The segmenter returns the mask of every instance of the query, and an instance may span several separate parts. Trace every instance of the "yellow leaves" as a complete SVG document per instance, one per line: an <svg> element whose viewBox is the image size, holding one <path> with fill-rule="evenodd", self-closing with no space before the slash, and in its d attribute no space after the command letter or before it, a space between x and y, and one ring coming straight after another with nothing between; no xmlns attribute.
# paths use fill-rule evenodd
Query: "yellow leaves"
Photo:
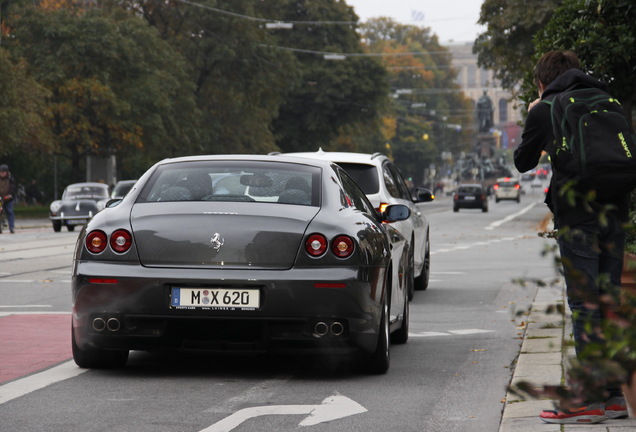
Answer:
<svg viewBox="0 0 636 432"><path fill-rule="evenodd" d="M129 107L116 96L111 87L102 83L96 77L82 78L74 77L66 81L59 88L50 105L53 112L53 124L60 140L79 145L85 149L99 150L101 148L115 149L132 146L139 148L143 147L142 137L143 131L139 125L128 122L127 114Z"/></svg>
<svg viewBox="0 0 636 432"><path fill-rule="evenodd" d="M397 119L394 117L387 117L382 117L382 122L381 131L382 135L385 140L391 140L396 135L397 127Z"/></svg>

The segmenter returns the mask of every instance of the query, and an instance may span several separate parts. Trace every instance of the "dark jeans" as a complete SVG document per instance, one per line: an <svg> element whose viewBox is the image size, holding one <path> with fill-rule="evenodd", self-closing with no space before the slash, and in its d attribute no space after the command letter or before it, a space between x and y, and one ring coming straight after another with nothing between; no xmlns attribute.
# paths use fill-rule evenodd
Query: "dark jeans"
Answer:
<svg viewBox="0 0 636 432"><path fill-rule="evenodd" d="M602 298L609 299L617 303L620 301L620 290L625 238L625 233L619 221L610 220L607 226L595 227L600 231L596 233L589 229L581 228L572 229L558 239L567 291L568 304L572 313L574 338L577 356L580 360L585 361L581 356L589 343L603 343L604 339L600 327L606 311ZM620 389L613 387L608 389L612 395L620 393Z"/></svg>
<svg viewBox="0 0 636 432"><path fill-rule="evenodd" d="M14 224L15 218L13 209L13 205L14 201L12 200L8 200L10 201L3 201L3 211L7 220L10 231L13 232L14 230Z"/></svg>

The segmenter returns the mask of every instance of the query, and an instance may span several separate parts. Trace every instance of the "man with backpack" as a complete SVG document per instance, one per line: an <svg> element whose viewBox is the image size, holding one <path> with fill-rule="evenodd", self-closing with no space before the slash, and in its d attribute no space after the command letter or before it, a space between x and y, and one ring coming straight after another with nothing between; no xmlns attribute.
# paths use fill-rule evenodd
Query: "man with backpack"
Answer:
<svg viewBox="0 0 636 432"><path fill-rule="evenodd" d="M546 203L554 215L554 222L566 286L568 304L572 313L574 341L578 360L582 363L589 362L585 348L590 344L604 344L601 326L605 313L604 307L606 294L615 299L619 298L625 235L623 224L628 220L630 191L634 186L636 151L634 134L617 100L609 96L606 85L581 71L578 57L571 51L552 51L543 55L535 67L533 78L541 96L530 104L521 142L514 154L515 167L522 173L535 168L544 152L549 156L553 171L549 190L546 196ZM601 395L552 410L544 410L539 416L544 422L562 424L597 423L609 418L626 418L628 413L619 383L608 383Z"/></svg>

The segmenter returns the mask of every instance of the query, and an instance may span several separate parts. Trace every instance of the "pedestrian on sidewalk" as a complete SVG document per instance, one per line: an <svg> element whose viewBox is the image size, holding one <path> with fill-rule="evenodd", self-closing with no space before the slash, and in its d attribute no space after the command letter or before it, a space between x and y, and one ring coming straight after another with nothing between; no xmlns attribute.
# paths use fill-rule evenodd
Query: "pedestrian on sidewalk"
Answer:
<svg viewBox="0 0 636 432"><path fill-rule="evenodd" d="M628 221L629 193L611 197L587 194L596 186L607 186L573 184L573 176L556 162L557 147L562 136L556 136L551 105L559 94L574 87L608 90L604 84L582 71L577 56L571 51L552 51L543 55L535 67L534 80L540 96L529 104L527 120L522 135L522 141L514 153L515 166L522 174L536 167L545 151L549 156L553 171L549 189L545 201L553 214L562 268L565 280L568 304L572 313L574 339L578 363L589 365L590 370L599 373L585 348L589 345L606 343L601 330L605 314L603 297L609 295L618 301L625 239L623 224ZM545 410L540 415L541 420L550 423L566 424L575 423L597 423L609 418L627 418L628 411L618 382L609 382L598 396L583 396L587 399L570 401L554 410Z"/></svg>
<svg viewBox="0 0 636 432"><path fill-rule="evenodd" d="M3 207L2 205L3 211L6 215L9 228L11 233L15 233L14 227L15 219L13 208L14 199L16 196L16 180L9 170L8 164L0 164L0 198L2 201Z"/></svg>

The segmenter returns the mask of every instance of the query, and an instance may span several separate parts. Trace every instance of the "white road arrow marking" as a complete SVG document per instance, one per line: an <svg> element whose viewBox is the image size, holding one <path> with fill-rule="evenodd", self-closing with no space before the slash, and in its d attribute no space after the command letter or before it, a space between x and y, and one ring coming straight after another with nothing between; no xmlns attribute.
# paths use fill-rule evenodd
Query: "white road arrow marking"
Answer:
<svg viewBox="0 0 636 432"><path fill-rule="evenodd" d="M203 430L200 432L229 432L245 421L252 418L268 415L297 415L308 414L310 415L298 424L301 426L310 426L361 413L368 411L364 407L352 400L344 396L339 395L335 395L324 399L320 405L286 405L264 406L252 407L243 409L231 415Z"/></svg>

